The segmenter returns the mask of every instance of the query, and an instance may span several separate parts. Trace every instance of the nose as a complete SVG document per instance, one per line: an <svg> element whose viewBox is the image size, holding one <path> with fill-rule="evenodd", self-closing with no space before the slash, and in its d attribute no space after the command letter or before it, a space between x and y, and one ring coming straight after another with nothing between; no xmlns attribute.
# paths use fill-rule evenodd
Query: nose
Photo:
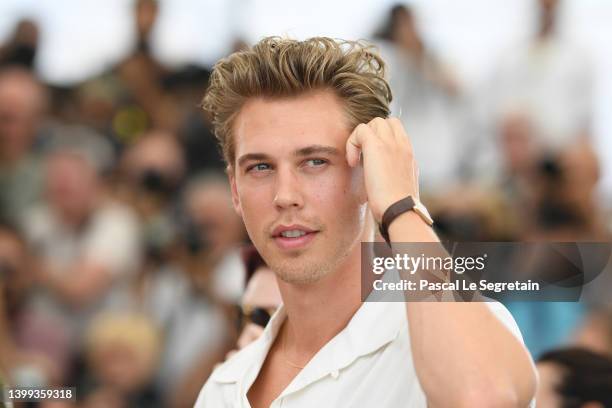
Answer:
<svg viewBox="0 0 612 408"><path fill-rule="evenodd" d="M303 196L300 187L299 179L298 178L292 169L286 168L284 169L279 167L277 170L276 187L274 202L274 205L279 209L288 209L292 208L297 209L302 208L304 203Z"/></svg>

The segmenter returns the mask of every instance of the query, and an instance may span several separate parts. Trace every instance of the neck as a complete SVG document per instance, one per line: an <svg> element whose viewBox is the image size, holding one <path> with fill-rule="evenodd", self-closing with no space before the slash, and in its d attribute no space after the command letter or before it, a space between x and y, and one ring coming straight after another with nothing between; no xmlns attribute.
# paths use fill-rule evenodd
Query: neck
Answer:
<svg viewBox="0 0 612 408"><path fill-rule="evenodd" d="M306 361L335 336L345 327L361 305L361 244L357 241L346 258L336 269L317 282L306 285L294 285L279 280L279 286L288 318L282 328L286 347L292 351L291 355L299 355ZM368 216L361 241L373 241L373 223Z"/></svg>

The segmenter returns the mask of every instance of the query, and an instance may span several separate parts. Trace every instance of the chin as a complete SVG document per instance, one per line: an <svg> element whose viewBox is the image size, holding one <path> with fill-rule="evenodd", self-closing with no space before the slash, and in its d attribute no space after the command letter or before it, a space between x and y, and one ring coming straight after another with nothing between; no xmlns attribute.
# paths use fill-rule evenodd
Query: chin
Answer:
<svg viewBox="0 0 612 408"><path fill-rule="evenodd" d="M314 283L327 276L331 269L329 265L318 263L309 262L305 260L290 259L286 259L279 262L275 262L269 266L281 280L289 284L302 285Z"/></svg>

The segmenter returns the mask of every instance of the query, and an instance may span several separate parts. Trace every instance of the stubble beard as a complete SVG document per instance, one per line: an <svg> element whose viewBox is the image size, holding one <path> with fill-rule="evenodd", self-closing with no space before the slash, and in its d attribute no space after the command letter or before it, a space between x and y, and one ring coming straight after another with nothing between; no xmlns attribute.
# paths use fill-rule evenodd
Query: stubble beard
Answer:
<svg viewBox="0 0 612 408"><path fill-rule="evenodd" d="M299 285L304 285L317 282L335 271L346 259L355 248L355 246L360 244L361 233L363 226L363 222L360 222L357 231L343 231L334 242L329 237L323 236L316 237L321 242L316 242L313 247L302 251L297 251L294 254L275 259L271 259L268 265L282 281L290 284Z"/></svg>

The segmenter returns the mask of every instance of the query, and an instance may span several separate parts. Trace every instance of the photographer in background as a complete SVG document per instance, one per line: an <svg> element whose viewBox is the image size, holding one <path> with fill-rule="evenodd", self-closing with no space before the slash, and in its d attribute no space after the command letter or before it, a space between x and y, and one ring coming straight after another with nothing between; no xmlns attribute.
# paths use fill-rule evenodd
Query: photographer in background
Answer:
<svg viewBox="0 0 612 408"><path fill-rule="evenodd" d="M589 140L580 138L566 145L563 149L548 147L541 143L532 119L524 112L516 111L507 115L500 125L501 144L506 166L506 179L503 187L510 210L509 214L515 218L516 240L536 242L609 242L609 234L602 221L602 212L595 198L596 188L599 177L599 164ZM568 340L585 315L588 305L602 303L607 296L609 282L603 273L604 285L592 285L586 290L581 302L542 302L538 303L512 302L508 307L523 330L524 339L532 354L536 355Z"/></svg>
<svg viewBox="0 0 612 408"><path fill-rule="evenodd" d="M226 181L220 173L209 173L195 179L186 187L183 200L185 217L181 239L182 244L177 253L179 261L194 280L194 284L222 303L235 305L239 303L243 291L244 277L244 268L238 247L246 241L246 234L241 220L234 212L231 206L231 194Z"/></svg>
<svg viewBox="0 0 612 408"><path fill-rule="evenodd" d="M154 268L168 259L170 247L173 243L177 233L173 217L178 205L178 194L184 180L185 172L184 152L174 135L165 131L153 130L142 134L136 142L124 152L120 163L118 183L116 190L117 197L137 211L142 226L145 250L145 263Z"/></svg>

